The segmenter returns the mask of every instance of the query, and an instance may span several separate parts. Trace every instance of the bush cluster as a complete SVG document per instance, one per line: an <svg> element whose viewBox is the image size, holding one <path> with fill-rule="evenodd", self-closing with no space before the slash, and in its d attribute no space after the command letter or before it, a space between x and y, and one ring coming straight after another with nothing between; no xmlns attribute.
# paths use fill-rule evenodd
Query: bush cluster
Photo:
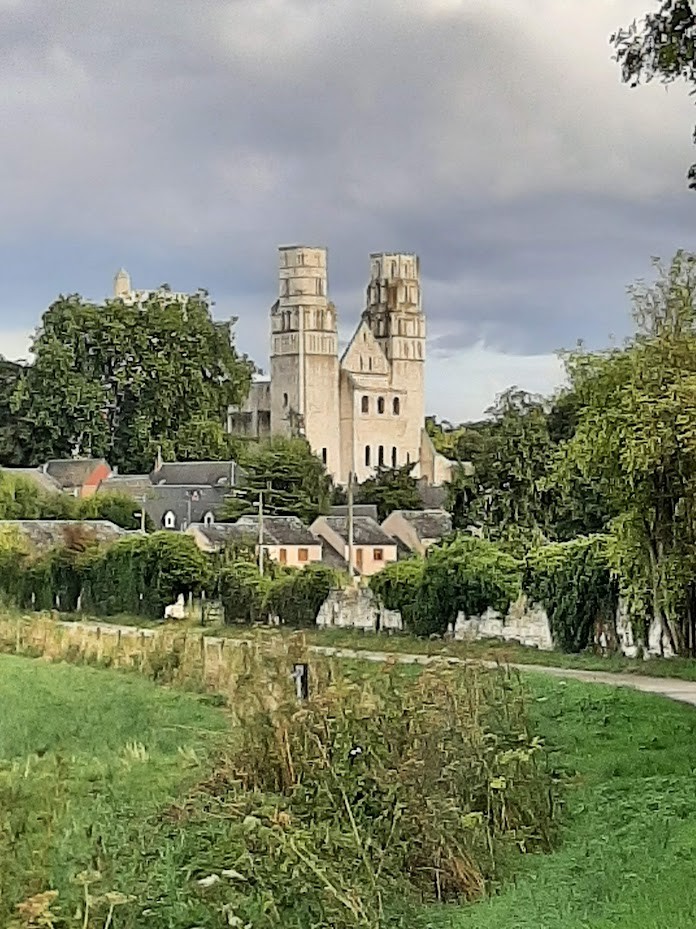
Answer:
<svg viewBox="0 0 696 929"><path fill-rule="evenodd" d="M80 602L82 608L98 614L107 615L128 612L152 618L161 618L165 605L174 601L181 594L197 594L209 587L211 582L211 563L199 550L192 537L160 531L149 536L133 535L105 547L74 537L69 545L57 547L39 555L31 556L18 539L5 536L0 545L0 594L21 608L75 610Z"/></svg>
<svg viewBox="0 0 696 929"><path fill-rule="evenodd" d="M219 593L226 623L261 622L272 616L278 617L282 624L297 628L314 626L320 608L331 590L341 584L341 577L339 573L321 564L309 565L301 570L284 567L269 563L265 574L261 575L255 565L244 561L235 561L221 569L219 580Z"/></svg>
<svg viewBox="0 0 696 929"><path fill-rule="evenodd" d="M521 565L517 560L489 541L469 536L459 536L429 550L425 559L413 559L387 566L383 571L371 578L370 584L374 592L387 608L400 610L406 630L417 635L444 634L450 625L455 623L460 612L467 616L480 615L489 607L504 613L520 589Z"/></svg>
<svg viewBox="0 0 696 929"><path fill-rule="evenodd" d="M566 652L582 652L591 642L595 628L599 625L614 626L618 605L619 593L617 581L612 575L607 556L607 536L598 534L576 538L567 542L548 544L528 554L523 575L523 589L532 600L542 604L547 612L555 644Z"/></svg>

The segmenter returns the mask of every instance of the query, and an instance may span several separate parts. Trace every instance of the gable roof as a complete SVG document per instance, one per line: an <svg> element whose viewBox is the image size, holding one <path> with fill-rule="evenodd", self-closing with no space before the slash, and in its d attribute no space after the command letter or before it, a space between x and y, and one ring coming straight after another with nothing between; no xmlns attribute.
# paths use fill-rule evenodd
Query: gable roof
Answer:
<svg viewBox="0 0 696 929"><path fill-rule="evenodd" d="M156 528L162 528L165 513L172 512L175 516L177 528L189 519L189 498L190 500L191 523L202 522L206 514L210 511L215 517L219 512L227 495L224 487L164 485L151 486L145 496L144 508L147 515L152 521Z"/></svg>
<svg viewBox="0 0 696 929"><path fill-rule="evenodd" d="M322 544L322 540L313 534L296 516L266 516L263 523L263 545L283 545L316 546ZM208 525L197 523L194 527L214 545L223 545L228 542L246 542L257 545L259 532L258 518L254 516L245 516L233 523L219 523Z"/></svg>
<svg viewBox="0 0 696 929"><path fill-rule="evenodd" d="M353 516L353 545L376 546L395 545L396 541L384 531L374 519L364 516ZM324 520L327 525L347 543L348 539L348 516L338 516L331 515L318 518Z"/></svg>
<svg viewBox="0 0 696 929"><path fill-rule="evenodd" d="M99 466L104 465L111 470L109 465L104 458L76 458L74 459L59 459L49 460L44 467L45 472L64 488L81 487Z"/></svg>
<svg viewBox="0 0 696 929"><path fill-rule="evenodd" d="M142 496L152 491L152 484L148 475L111 475L110 477L100 482L97 493L116 493L134 496Z"/></svg>
<svg viewBox="0 0 696 929"><path fill-rule="evenodd" d="M62 492L61 484L52 477L39 468L1 468L2 473L21 478L31 481L41 490L48 493L58 493Z"/></svg>
<svg viewBox="0 0 696 929"><path fill-rule="evenodd" d="M378 510L377 505L371 504L354 504L353 509L353 514L354 518L359 516L372 518L376 523L378 520ZM330 515L347 517L349 509L347 505L336 505L330 507Z"/></svg>
<svg viewBox="0 0 696 929"><path fill-rule="evenodd" d="M425 509L427 510L396 511L389 515L400 516L412 526L419 540L443 538L451 533L453 528L451 514L442 509Z"/></svg>
<svg viewBox="0 0 696 929"><path fill-rule="evenodd" d="M352 373L372 374L388 374L390 370L389 362L371 330L367 321L363 318L340 359L340 368ZM361 368L359 361L361 357L373 360L373 365L371 369L365 370Z"/></svg>
<svg viewBox="0 0 696 929"><path fill-rule="evenodd" d="M237 482L237 466L235 461L207 461L165 462L151 472L149 476L152 484L157 485L167 484L180 485L206 485L211 487L224 486L235 486Z"/></svg>
<svg viewBox="0 0 696 929"><path fill-rule="evenodd" d="M74 543L78 538L82 542L110 543L134 533L125 530L106 520L83 521L79 520L0 520L0 535L3 531L16 532L28 543L31 548L41 551L61 545Z"/></svg>

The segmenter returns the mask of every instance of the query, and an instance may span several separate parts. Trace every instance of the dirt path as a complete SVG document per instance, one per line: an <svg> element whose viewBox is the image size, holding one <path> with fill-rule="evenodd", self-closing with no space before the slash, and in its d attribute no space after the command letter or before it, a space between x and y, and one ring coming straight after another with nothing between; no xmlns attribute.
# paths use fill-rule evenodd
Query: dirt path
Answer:
<svg viewBox="0 0 696 929"><path fill-rule="evenodd" d="M628 687L644 692L657 694L673 700L696 706L696 681L686 681L678 679L654 677L630 673L617 673L553 667L529 664L510 664L509 666L523 672L539 673L586 682ZM474 659L462 659L446 656L399 653L314 645L307 647L310 653L331 657L366 660L378 663L389 661L405 664L416 664L425 665L444 660L453 665L470 663L481 664L487 667L497 667L499 663ZM104 632L119 632L123 635L140 635L151 636L156 634L155 630L136 627L94 623L64 623L68 626L90 628L100 627ZM206 636L210 642L240 643L250 640Z"/></svg>

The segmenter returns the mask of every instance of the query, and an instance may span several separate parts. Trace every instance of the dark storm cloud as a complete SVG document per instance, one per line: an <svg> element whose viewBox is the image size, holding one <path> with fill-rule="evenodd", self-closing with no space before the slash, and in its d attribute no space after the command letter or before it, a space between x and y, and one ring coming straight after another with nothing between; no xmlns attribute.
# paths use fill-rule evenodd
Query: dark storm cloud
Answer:
<svg viewBox="0 0 696 929"><path fill-rule="evenodd" d="M632 93L620 85L606 40L612 29L642 12L646 0L487 0L150 0L115 0L111 3L0 0L0 125L0 195L5 221L0 231L5 285L0 314L17 329L17 293L26 293L25 329L34 325L43 305L29 311L38 276L21 269L40 267L46 302L59 290L80 290L97 297L108 289L113 269L126 262L138 286L210 287L221 313L239 313L246 347L262 356L266 347L266 310L275 290L275 245L301 240L330 246L332 290L347 329L360 313L371 250L415 250L422 256L425 301L434 345L453 352L481 341L505 352L545 353L583 338L594 344L627 328L626 283L649 270L648 258L687 245L694 202L684 188L692 113L681 97L651 88ZM35 257L14 262L17 251Z"/></svg>

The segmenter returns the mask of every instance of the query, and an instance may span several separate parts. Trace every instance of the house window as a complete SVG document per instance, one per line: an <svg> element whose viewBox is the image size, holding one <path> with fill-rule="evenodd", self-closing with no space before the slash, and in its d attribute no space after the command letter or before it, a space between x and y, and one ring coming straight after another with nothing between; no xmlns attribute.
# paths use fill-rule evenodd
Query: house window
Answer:
<svg viewBox="0 0 696 929"><path fill-rule="evenodd" d="M279 550L279 560L281 564L286 564L287 562L287 551L284 547Z"/></svg>
<svg viewBox="0 0 696 929"><path fill-rule="evenodd" d="M368 445L369 446L365 446L365 465L369 467L371 463L371 455L370 446Z"/></svg>
<svg viewBox="0 0 696 929"><path fill-rule="evenodd" d="M391 456L392 468L396 468L397 466L397 449L396 447L392 447L392 452Z"/></svg>
<svg viewBox="0 0 696 929"><path fill-rule="evenodd" d="M380 445L378 451L378 463L380 467L384 467L384 446Z"/></svg>
<svg viewBox="0 0 696 929"><path fill-rule="evenodd" d="M398 397L394 397L393 402L393 411L394 415L399 415L400 411L400 400Z"/></svg>
<svg viewBox="0 0 696 929"><path fill-rule="evenodd" d="M363 414L369 413L369 400L368 396L364 395L361 401L361 410Z"/></svg>
<svg viewBox="0 0 696 929"><path fill-rule="evenodd" d="M375 562L384 560L384 554L383 549L375 548L373 555L373 559Z"/></svg>
<svg viewBox="0 0 696 929"><path fill-rule="evenodd" d="M176 529L176 517L173 511L169 511L164 514L163 520L163 525L165 529L173 530Z"/></svg>
<svg viewBox="0 0 696 929"><path fill-rule="evenodd" d="M327 448L322 448L322 452L321 455L323 463L326 467L327 461Z"/></svg>
<svg viewBox="0 0 696 929"><path fill-rule="evenodd" d="M377 401L377 410L379 414L383 414L385 409L385 401L383 397L379 397Z"/></svg>
<svg viewBox="0 0 696 929"><path fill-rule="evenodd" d="M203 521L205 525L209 526L214 523L214 514L209 511L204 516Z"/></svg>
<svg viewBox="0 0 696 929"><path fill-rule="evenodd" d="M308 561L308 549L304 548L300 548L298 551L298 561L303 563Z"/></svg>

